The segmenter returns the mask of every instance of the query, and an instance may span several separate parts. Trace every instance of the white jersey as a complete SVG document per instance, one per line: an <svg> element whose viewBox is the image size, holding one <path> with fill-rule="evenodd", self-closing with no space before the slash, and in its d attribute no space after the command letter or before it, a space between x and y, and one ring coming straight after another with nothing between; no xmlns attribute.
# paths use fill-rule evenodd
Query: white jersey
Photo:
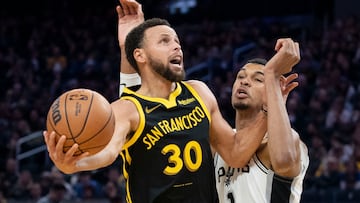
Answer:
<svg viewBox="0 0 360 203"><path fill-rule="evenodd" d="M301 194L303 189L303 180L309 164L308 150L304 143L301 142L301 171L299 175L291 180L277 175L271 170L265 167L258 158L256 154L253 156L247 166L243 168L235 168L229 167L219 155L216 153L214 159L215 167L216 185L219 197L219 202L222 203L283 203L300 203Z"/></svg>

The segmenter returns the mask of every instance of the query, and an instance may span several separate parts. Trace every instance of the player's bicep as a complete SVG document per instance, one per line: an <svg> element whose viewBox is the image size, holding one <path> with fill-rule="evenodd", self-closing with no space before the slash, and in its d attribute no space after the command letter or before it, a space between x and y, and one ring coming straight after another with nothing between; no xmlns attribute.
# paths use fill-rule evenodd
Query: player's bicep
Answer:
<svg viewBox="0 0 360 203"><path fill-rule="evenodd" d="M206 106L210 114L211 120L210 131L210 142L212 149L219 153L223 157L231 151L234 135L235 134L232 128L228 123L223 117L218 106L217 99L208 87L204 83L198 82L191 82L192 86L196 89Z"/></svg>
<svg viewBox="0 0 360 203"><path fill-rule="evenodd" d="M217 152L225 159L227 159L227 154L230 154L230 152L233 146L235 132L233 130L227 122L223 117L219 109L220 108L215 107L211 112L212 122L210 128L210 143L211 145L215 150Z"/></svg>
<svg viewBox="0 0 360 203"><path fill-rule="evenodd" d="M114 153L118 154L121 150L126 141L126 138L130 131L131 131L132 125L133 113L137 113L131 105L129 101L120 101L120 100L113 103L112 102L112 107L114 112L115 118L115 128L113 136L109 143L108 148L112 153Z"/></svg>

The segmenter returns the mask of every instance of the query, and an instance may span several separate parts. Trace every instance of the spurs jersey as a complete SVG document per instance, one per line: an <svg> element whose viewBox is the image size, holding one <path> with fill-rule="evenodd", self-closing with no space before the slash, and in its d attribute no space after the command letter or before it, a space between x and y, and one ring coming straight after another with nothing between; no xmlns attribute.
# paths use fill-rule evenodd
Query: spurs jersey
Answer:
<svg viewBox="0 0 360 203"><path fill-rule="evenodd" d="M299 203L301 197L303 181L305 174L309 164L308 150L304 143L301 142L301 171L299 175L292 179L285 178L277 175L271 170L264 166L255 153L245 168L233 168L228 166L220 156L216 154L214 159L215 167L216 185L219 196L219 202L224 203Z"/></svg>
<svg viewBox="0 0 360 203"><path fill-rule="evenodd" d="M169 99L153 98L140 95L126 88L124 90L121 99L130 100L135 104L139 114L140 120L138 129L134 132L131 138L125 143L121 153L123 160L123 173L126 180L126 199L128 203L163 203L209 203L218 202L215 181L213 159L209 143L209 132L210 116L208 111L203 102L193 88L185 82L180 82L176 84L176 89L170 94Z"/></svg>

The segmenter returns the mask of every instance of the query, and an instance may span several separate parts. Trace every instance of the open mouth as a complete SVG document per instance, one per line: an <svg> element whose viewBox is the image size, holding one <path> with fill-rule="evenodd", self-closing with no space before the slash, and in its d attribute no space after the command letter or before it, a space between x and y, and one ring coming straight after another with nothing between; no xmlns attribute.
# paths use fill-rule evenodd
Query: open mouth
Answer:
<svg viewBox="0 0 360 203"><path fill-rule="evenodd" d="M177 57L171 60L170 61L171 64L180 65L181 65L181 57Z"/></svg>
<svg viewBox="0 0 360 203"><path fill-rule="evenodd" d="M241 88L237 90L237 97L242 98L247 98L248 97L248 93L247 92L244 88Z"/></svg>

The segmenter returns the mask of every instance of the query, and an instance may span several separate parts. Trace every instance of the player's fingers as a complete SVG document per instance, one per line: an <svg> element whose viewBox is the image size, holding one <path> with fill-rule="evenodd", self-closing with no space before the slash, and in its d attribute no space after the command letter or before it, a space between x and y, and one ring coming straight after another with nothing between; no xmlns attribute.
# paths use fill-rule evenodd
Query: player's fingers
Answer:
<svg viewBox="0 0 360 203"><path fill-rule="evenodd" d="M120 18L124 16L124 14L123 10L119 4L117 7L116 5L116 10L118 14L118 18Z"/></svg>
<svg viewBox="0 0 360 203"><path fill-rule="evenodd" d="M55 152L56 148L56 138L55 140L56 135L54 131L52 131L49 135L48 133L47 143L50 154L51 153Z"/></svg>
<svg viewBox="0 0 360 203"><path fill-rule="evenodd" d="M293 48L291 47L293 43L293 40L290 38L281 38L279 39L278 39L276 44L275 46L275 50L278 51L282 48L282 49L287 50L291 49L291 52Z"/></svg>
<svg viewBox="0 0 360 203"><path fill-rule="evenodd" d="M51 144L49 140L50 140L50 133L47 131L43 131L43 135L45 143L46 144L47 150L49 153L53 151L51 150L53 150L55 145L53 144L52 146Z"/></svg>
<svg viewBox="0 0 360 203"><path fill-rule="evenodd" d="M286 86L284 91L283 92L288 95L292 90L296 88L299 84L298 82L291 82L290 84Z"/></svg>
<svg viewBox="0 0 360 203"><path fill-rule="evenodd" d="M298 74L297 73L293 73L286 77L282 76L280 77L281 87L282 94L287 97L287 96L292 90L298 86L298 82L293 81L298 78Z"/></svg>
<svg viewBox="0 0 360 203"><path fill-rule="evenodd" d="M300 47L298 46L300 46L298 42L295 42L295 50L296 54L300 61L301 56L300 53Z"/></svg>
<svg viewBox="0 0 360 203"><path fill-rule="evenodd" d="M294 64L294 65L299 62L300 58L299 48L299 44L298 43L293 41L292 39L290 42L289 40L289 47L288 52L290 57L291 56L293 60Z"/></svg>
<svg viewBox="0 0 360 203"><path fill-rule="evenodd" d="M298 86L299 83L297 82L293 82L288 85L284 87L282 87L282 93L285 104L286 103L289 93Z"/></svg>
<svg viewBox="0 0 360 203"><path fill-rule="evenodd" d="M129 1L127 0L120 0L122 8L124 15L129 15L131 10L129 6Z"/></svg>
<svg viewBox="0 0 360 203"><path fill-rule="evenodd" d="M58 159L63 159L63 147L66 140L66 136L64 135L62 135L59 139L57 143L56 144L55 151L57 152L53 155L56 156L53 158ZM54 139L55 141L55 136Z"/></svg>
<svg viewBox="0 0 360 203"><path fill-rule="evenodd" d="M129 9L129 13L132 15L136 15L138 11L138 7L141 5L139 3L133 0L128 0L128 3L127 4Z"/></svg>
<svg viewBox="0 0 360 203"><path fill-rule="evenodd" d="M142 6L140 3L139 6L137 8L137 14L139 15L143 15L141 16L145 15L143 13Z"/></svg>
<svg viewBox="0 0 360 203"><path fill-rule="evenodd" d="M286 46L286 42L287 38L282 38L278 39L275 45L275 51L279 51L280 49L280 48L284 47L285 44Z"/></svg>
<svg viewBox="0 0 360 203"><path fill-rule="evenodd" d="M291 74L285 78L285 85L289 84L290 83L294 80L298 78L298 74L297 73L293 73Z"/></svg>
<svg viewBox="0 0 360 203"><path fill-rule="evenodd" d="M279 39L276 41L275 48L274 47L275 51L277 51L281 48L281 44L283 40L281 39Z"/></svg>
<svg viewBox="0 0 360 203"><path fill-rule="evenodd" d="M298 82L293 81L298 78L298 74L297 73L293 73L289 75L289 76L281 78L281 87L283 92L287 90L286 89L290 87L290 89L294 89L289 86L291 86L296 83ZM297 86L296 84L295 88Z"/></svg>
<svg viewBox="0 0 360 203"><path fill-rule="evenodd" d="M76 142L75 144L73 144L69 150L65 153L65 159L70 159L70 160L74 158L74 155L76 151L77 151L79 146L78 145Z"/></svg>
<svg viewBox="0 0 360 203"><path fill-rule="evenodd" d="M45 129L45 131L43 131L43 135L45 143L47 144L48 140L48 133Z"/></svg>

